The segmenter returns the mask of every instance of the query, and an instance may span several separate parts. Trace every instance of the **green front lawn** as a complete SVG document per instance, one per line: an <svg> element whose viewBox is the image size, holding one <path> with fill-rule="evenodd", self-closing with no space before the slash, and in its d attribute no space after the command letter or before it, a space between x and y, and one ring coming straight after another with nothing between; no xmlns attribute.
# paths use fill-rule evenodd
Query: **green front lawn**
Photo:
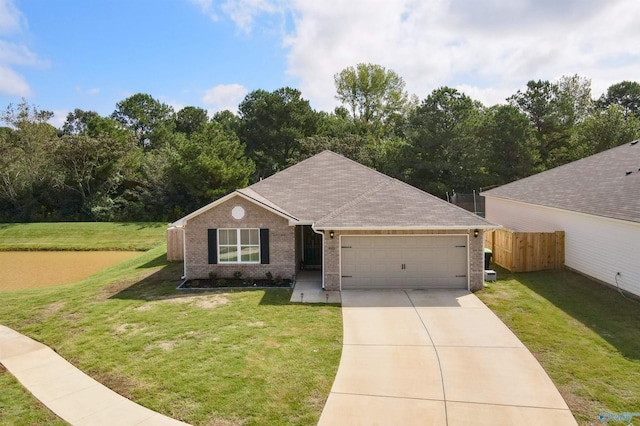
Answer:
<svg viewBox="0 0 640 426"><path fill-rule="evenodd" d="M13 250L110 250L133 251L146 251L165 241L167 224L154 222L150 223L119 223L97 222L74 222L72 223L0 223L0 251Z"/></svg>
<svg viewBox="0 0 640 426"><path fill-rule="evenodd" d="M511 274L501 269L498 274L500 280L477 294L514 332L533 353L555 383L580 424L600 424L599 413L605 411L612 413L640 412L640 303L625 299L615 291L570 271L557 271ZM640 424L640 416L634 418L635 424ZM624 424L615 420L609 424Z"/></svg>
<svg viewBox="0 0 640 426"><path fill-rule="evenodd" d="M184 292L175 290L182 272L181 264L165 262L165 249L160 247L114 266L80 283L56 287L0 293L0 322L48 345L90 375L121 394L151 409L195 425L306 425L316 423L329 393L340 359L342 334L341 313L339 305L305 305L289 304L290 290ZM0 398L0 424L38 424L38 418L45 418L39 424L47 424L47 412L21 391L20 386L0 373L0 385L21 398L11 398L11 411L5 411L6 398Z"/></svg>

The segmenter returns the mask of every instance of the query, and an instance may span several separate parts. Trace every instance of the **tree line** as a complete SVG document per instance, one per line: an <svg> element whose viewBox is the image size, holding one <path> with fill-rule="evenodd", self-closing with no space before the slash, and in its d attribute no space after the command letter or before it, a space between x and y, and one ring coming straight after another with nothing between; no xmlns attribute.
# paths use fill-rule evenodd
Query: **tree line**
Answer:
<svg viewBox="0 0 640 426"><path fill-rule="evenodd" d="M93 111L73 110L60 130L47 123L54 114L25 102L8 105L1 117L6 126L0 128L0 222L77 220L120 221L174 220L217 198L270 175L327 148L443 198L447 193L464 192L507 183L640 138L640 83L627 81L611 85L599 99L592 98L590 80L576 75L562 77L556 81L531 81L501 104L488 107L451 87L438 88L422 100L407 93L404 80L395 72L376 64L358 64L335 75L336 98L342 104L331 113L314 110L297 89L286 87L274 91L256 90L245 96L236 113L226 110L209 117L206 110L191 105L178 111L147 94L138 93L118 103L110 116L102 116Z"/></svg>

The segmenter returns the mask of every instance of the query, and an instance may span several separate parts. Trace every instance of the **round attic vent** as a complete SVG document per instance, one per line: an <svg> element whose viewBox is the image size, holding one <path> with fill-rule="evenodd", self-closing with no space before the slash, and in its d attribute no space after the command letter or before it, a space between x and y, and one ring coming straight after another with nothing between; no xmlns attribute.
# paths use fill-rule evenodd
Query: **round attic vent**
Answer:
<svg viewBox="0 0 640 426"><path fill-rule="evenodd" d="M245 215L245 210L241 206L237 206L233 208L231 213L233 218L237 220L238 220L242 219Z"/></svg>

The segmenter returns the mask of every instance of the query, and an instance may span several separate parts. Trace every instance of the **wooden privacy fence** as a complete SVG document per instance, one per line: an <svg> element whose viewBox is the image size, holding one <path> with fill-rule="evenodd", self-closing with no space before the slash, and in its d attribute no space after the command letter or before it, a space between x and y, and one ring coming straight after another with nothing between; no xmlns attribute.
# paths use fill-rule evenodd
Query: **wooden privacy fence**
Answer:
<svg viewBox="0 0 640 426"><path fill-rule="evenodd" d="M176 227L172 227L167 229L167 261L176 261L183 260L183 241L184 235L183 228Z"/></svg>
<svg viewBox="0 0 640 426"><path fill-rule="evenodd" d="M512 272L523 272L560 269L564 268L564 231L559 231L548 233L541 233L519 232L503 228L485 234L485 247L492 250L493 262Z"/></svg>

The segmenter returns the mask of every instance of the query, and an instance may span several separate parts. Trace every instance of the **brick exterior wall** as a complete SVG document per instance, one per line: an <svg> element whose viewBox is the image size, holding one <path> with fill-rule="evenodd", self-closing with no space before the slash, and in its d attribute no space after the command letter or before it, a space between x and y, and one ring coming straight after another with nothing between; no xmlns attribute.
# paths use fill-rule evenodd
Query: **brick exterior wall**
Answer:
<svg viewBox="0 0 640 426"><path fill-rule="evenodd" d="M271 272L274 277L280 275L283 279L291 278L295 273L295 227L288 224L288 220L277 215L239 196L236 196L217 206L189 220L185 228L185 271L187 279L203 279L208 278L210 272L215 272L220 278L231 277L235 271L241 271L243 276L256 279L263 278L267 272ZM269 264L208 264L208 229L219 229L222 228L269 228ZM244 217L239 220L233 218L231 212L235 206L241 206L245 211Z"/></svg>
<svg viewBox="0 0 640 426"><path fill-rule="evenodd" d="M404 235L419 234L423 235L436 234L469 234L469 255L470 271L469 282L470 290L475 292L482 289L484 281L484 270L483 233L482 229L477 239L473 234L474 230L464 231L466 230L418 231L350 231L334 231L334 238L330 239L329 231L325 231L325 251L324 256L325 264L324 268L325 290L340 290L340 246L339 248L340 235Z"/></svg>

